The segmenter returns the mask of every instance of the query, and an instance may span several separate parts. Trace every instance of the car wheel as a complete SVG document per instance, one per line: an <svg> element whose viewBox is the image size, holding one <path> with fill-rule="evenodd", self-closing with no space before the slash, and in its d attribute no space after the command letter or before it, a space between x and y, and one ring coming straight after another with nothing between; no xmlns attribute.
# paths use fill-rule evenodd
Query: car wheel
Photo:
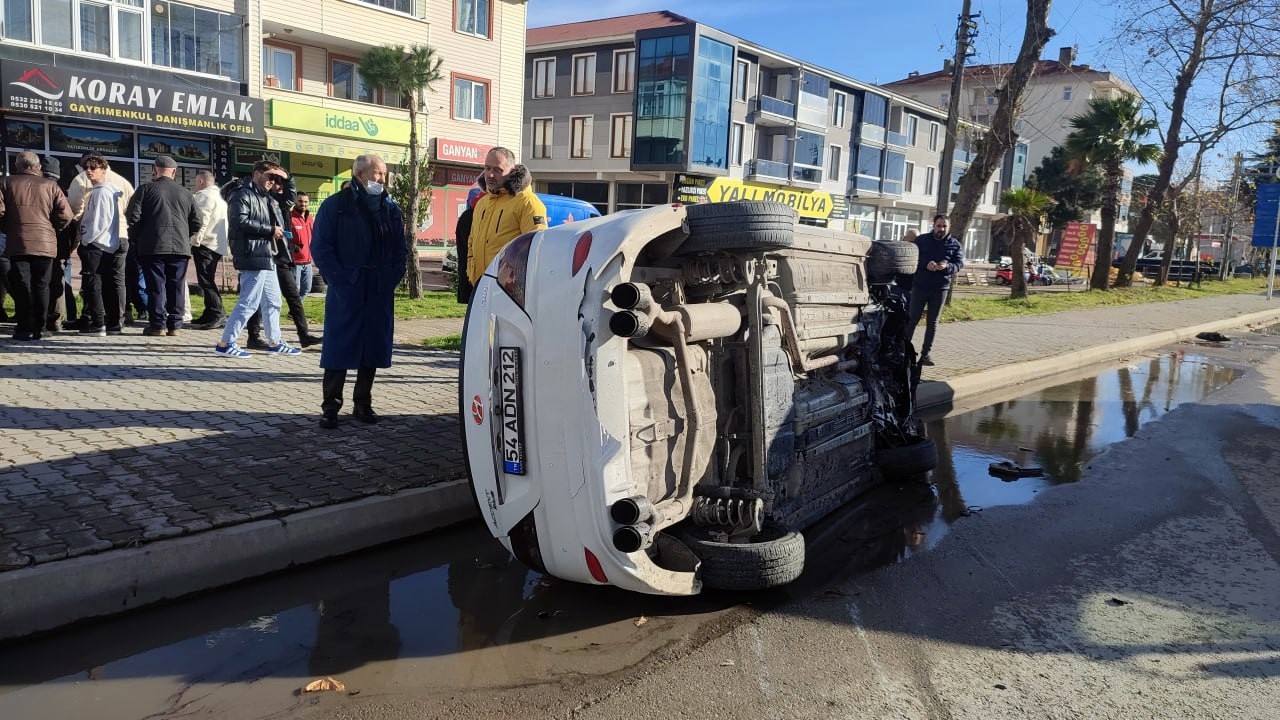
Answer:
<svg viewBox="0 0 1280 720"><path fill-rule="evenodd" d="M873 241L869 250L865 264L868 281L873 284L883 284L893 282L897 274L910 275L916 273L918 261L918 248L911 242L889 242Z"/></svg>
<svg viewBox="0 0 1280 720"><path fill-rule="evenodd" d="M801 575L805 560L805 546L802 534L768 523L750 542L732 543L718 539L721 534L711 527L691 527L678 536L701 561L701 574L703 583L706 587L725 590L757 590L780 586L793 581Z"/></svg>
<svg viewBox="0 0 1280 720"><path fill-rule="evenodd" d="M695 204L685 207L689 236L676 251L676 255L687 255L726 250L772 250L788 248L794 246L794 232L797 215L793 209L782 203L770 201L741 201L737 202Z"/></svg>
<svg viewBox="0 0 1280 720"><path fill-rule="evenodd" d="M938 453L936 445L932 439L925 437L917 437L910 444L900 447L886 448L878 450L876 456L876 463L884 477L892 479L901 479L926 473L935 468L938 462Z"/></svg>
<svg viewBox="0 0 1280 720"><path fill-rule="evenodd" d="M1011 284L1011 281L1001 276L996 276L996 285L1007 286Z"/></svg>

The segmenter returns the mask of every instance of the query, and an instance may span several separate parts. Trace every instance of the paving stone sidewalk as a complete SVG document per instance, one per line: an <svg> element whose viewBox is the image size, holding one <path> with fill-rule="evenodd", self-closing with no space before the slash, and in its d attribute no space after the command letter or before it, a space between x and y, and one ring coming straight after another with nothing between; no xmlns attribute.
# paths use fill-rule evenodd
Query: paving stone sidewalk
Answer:
<svg viewBox="0 0 1280 720"><path fill-rule="evenodd" d="M176 338L149 338L132 328L127 335L102 338L63 335L30 344L0 339L0 572L154 541L443 482L465 476L456 411L458 354L420 348L422 337L459 333L462 320L401 322L393 368L379 372L373 400L384 421L376 426L361 425L344 413L339 431L322 431L316 426L320 385L319 353L234 360L212 355L213 333L188 330ZM927 380L936 380L1280 306L1255 296L1227 296L1172 303L1119 307L1024 318L949 324L941 326ZM0 326L6 338L12 326Z"/></svg>

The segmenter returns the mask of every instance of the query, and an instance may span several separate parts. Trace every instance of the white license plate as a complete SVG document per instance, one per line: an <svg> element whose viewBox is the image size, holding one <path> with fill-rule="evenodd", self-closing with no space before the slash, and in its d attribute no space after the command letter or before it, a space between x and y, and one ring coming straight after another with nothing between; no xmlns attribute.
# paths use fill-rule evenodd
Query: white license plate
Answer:
<svg viewBox="0 0 1280 720"><path fill-rule="evenodd" d="M500 412L502 427L502 449L504 473L516 475L525 475L525 456L523 435L522 380L521 349L516 347L500 347L499 360L500 365L499 370Z"/></svg>

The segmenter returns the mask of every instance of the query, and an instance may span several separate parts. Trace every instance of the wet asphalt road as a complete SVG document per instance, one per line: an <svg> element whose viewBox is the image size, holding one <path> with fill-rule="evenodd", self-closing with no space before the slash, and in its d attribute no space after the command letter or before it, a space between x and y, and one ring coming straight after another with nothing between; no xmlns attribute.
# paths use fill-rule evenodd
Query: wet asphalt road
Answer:
<svg viewBox="0 0 1280 720"><path fill-rule="evenodd" d="M810 535L810 566L801 581L785 590L745 597L653 598L547 580L515 563L479 526L470 526L138 614L0 648L0 718L414 718L673 717L706 718L1274 717L1280 702L1280 371L1280 335L1254 334L1221 346L1182 345L1055 387L1013 389L991 405L930 422L929 431L945 451L930 482L872 491ZM1007 481L986 472L999 459L1043 469L1045 476ZM300 694L303 685L325 675L342 680L346 692Z"/></svg>

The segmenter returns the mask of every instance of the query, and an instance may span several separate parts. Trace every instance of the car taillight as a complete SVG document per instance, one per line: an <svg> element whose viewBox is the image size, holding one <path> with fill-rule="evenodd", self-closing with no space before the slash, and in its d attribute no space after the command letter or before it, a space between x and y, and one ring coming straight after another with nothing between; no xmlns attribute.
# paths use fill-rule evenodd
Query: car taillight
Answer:
<svg viewBox="0 0 1280 720"><path fill-rule="evenodd" d="M497 279L500 286L523 310L525 306L525 297L528 259L534 232L530 232L519 236L506 245L501 252L497 270Z"/></svg>
<svg viewBox="0 0 1280 720"><path fill-rule="evenodd" d="M585 560L590 573L593 579L602 584L607 584L608 580L598 559L589 549L584 548Z"/></svg>
<svg viewBox="0 0 1280 720"><path fill-rule="evenodd" d="M590 231L586 231L580 236L575 247L572 260L572 275L576 276L588 257L591 248L592 240L592 235Z"/></svg>

